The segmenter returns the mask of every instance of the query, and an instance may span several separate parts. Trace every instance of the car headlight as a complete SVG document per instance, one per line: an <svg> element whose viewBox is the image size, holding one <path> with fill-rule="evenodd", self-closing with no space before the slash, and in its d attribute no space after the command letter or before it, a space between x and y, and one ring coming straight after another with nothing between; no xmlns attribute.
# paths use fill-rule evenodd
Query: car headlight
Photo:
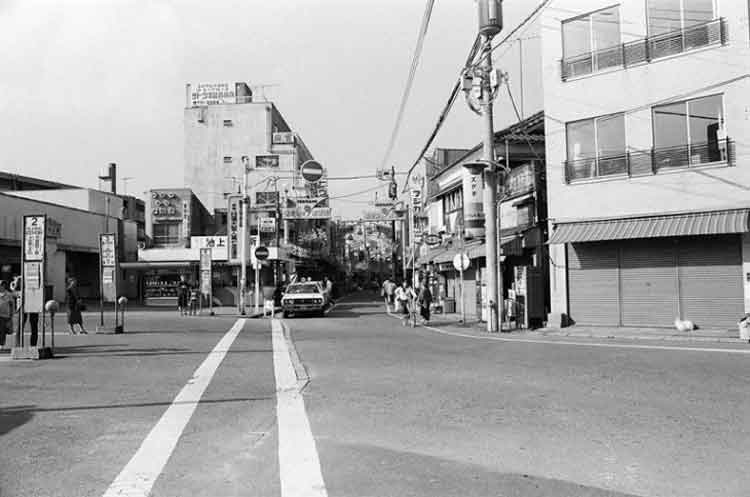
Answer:
<svg viewBox="0 0 750 497"><path fill-rule="evenodd" d="M317 304L322 304L323 300L322 302L322 299L316 299L315 302Z"/></svg>
<svg viewBox="0 0 750 497"><path fill-rule="evenodd" d="M283 300L282 303L282 305L289 305L293 302L290 300Z"/></svg>

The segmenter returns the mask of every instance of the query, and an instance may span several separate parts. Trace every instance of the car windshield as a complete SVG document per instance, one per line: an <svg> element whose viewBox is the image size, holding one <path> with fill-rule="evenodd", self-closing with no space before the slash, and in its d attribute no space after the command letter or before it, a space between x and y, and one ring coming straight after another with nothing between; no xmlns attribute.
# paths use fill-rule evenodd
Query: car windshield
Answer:
<svg viewBox="0 0 750 497"><path fill-rule="evenodd" d="M289 286L286 293L293 294L316 293L320 292L317 284L311 283L307 284L303 284L293 285Z"/></svg>

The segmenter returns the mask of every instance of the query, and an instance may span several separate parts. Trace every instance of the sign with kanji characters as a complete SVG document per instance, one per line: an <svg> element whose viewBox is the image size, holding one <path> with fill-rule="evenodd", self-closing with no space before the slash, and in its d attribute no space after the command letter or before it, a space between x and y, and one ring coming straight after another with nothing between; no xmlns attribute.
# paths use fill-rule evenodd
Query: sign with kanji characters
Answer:
<svg viewBox="0 0 750 497"><path fill-rule="evenodd" d="M115 302L117 298L118 276L117 244L116 235L112 233L100 234L100 265L101 293L103 302Z"/></svg>
<svg viewBox="0 0 750 497"><path fill-rule="evenodd" d="M260 217L258 225L259 223L260 232L269 233L274 233L276 230L276 219L271 217Z"/></svg>
<svg viewBox="0 0 750 497"><path fill-rule="evenodd" d="M211 255L211 259L217 261L224 261L228 259L228 236L193 236L191 239L191 247L194 249L210 249Z"/></svg>
<svg viewBox="0 0 750 497"><path fill-rule="evenodd" d="M242 229L242 206L241 197L233 195L228 198L228 225L227 229L228 233L228 260L234 263L238 263L240 258L240 237Z"/></svg>
<svg viewBox="0 0 750 497"><path fill-rule="evenodd" d="M212 291L212 248L200 248L200 262L201 284L201 292L204 296L208 296L210 298Z"/></svg>
<svg viewBox="0 0 750 497"><path fill-rule="evenodd" d="M100 234L100 243L101 265L104 267L114 267L117 261L115 235L113 234Z"/></svg>
<svg viewBox="0 0 750 497"><path fill-rule="evenodd" d="M45 253L46 215L28 215L24 217L24 261L43 261Z"/></svg>
<svg viewBox="0 0 750 497"><path fill-rule="evenodd" d="M32 261L34 262L24 262L23 267L23 298L24 312L29 313L43 312L44 298L44 277L43 262Z"/></svg>

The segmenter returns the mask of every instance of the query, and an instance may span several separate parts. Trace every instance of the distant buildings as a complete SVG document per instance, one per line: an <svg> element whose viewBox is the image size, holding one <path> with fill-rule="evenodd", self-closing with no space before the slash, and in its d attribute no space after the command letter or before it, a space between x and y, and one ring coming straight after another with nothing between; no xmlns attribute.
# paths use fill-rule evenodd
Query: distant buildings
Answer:
<svg viewBox="0 0 750 497"><path fill-rule="evenodd" d="M743 1L702 0L622 2L558 0L541 17L546 127L548 208L550 220L551 323L569 321L580 324L624 326L671 326L676 318L687 319L702 327L734 327L739 317L750 310L750 143L748 3Z"/></svg>

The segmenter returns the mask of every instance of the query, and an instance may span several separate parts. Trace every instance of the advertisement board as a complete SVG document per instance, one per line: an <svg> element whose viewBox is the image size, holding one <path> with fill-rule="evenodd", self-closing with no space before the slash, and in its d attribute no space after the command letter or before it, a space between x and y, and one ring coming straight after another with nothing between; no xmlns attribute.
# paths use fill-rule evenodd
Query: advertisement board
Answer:
<svg viewBox="0 0 750 497"><path fill-rule="evenodd" d="M271 217L261 217L258 224L259 226L260 232L267 233L275 233L276 229L276 219Z"/></svg>
<svg viewBox="0 0 750 497"><path fill-rule="evenodd" d="M212 248L201 248L200 251L201 293L205 296L210 298L212 291Z"/></svg>
<svg viewBox="0 0 750 497"><path fill-rule="evenodd" d="M257 155L255 158L255 165L256 169L278 169L280 165L279 155Z"/></svg>
<svg viewBox="0 0 750 497"><path fill-rule="evenodd" d="M22 252L23 264L23 298L24 312L43 313L44 299L45 271L46 221L46 215L26 215L23 219L24 232Z"/></svg>
<svg viewBox="0 0 750 497"><path fill-rule="evenodd" d="M23 267L23 296L24 312L29 313L40 313L43 311L44 297L44 273L42 261L33 261L31 262L24 262Z"/></svg>
<svg viewBox="0 0 750 497"><path fill-rule="evenodd" d="M241 201L241 197L237 196L230 196L228 200L229 201L228 210L228 224L227 228L228 236L228 260L235 263L239 262L240 249L239 244L241 229L242 214Z"/></svg>
<svg viewBox="0 0 750 497"><path fill-rule="evenodd" d="M202 106L222 104L233 104L237 101L236 97L235 84L226 82L220 82L218 83L199 83L191 85L190 90L190 98L192 106Z"/></svg>
<svg viewBox="0 0 750 497"><path fill-rule="evenodd" d="M287 208L282 209L282 217L285 219L329 219L331 216L331 208L327 207L317 207L315 208L308 206L301 207Z"/></svg>

